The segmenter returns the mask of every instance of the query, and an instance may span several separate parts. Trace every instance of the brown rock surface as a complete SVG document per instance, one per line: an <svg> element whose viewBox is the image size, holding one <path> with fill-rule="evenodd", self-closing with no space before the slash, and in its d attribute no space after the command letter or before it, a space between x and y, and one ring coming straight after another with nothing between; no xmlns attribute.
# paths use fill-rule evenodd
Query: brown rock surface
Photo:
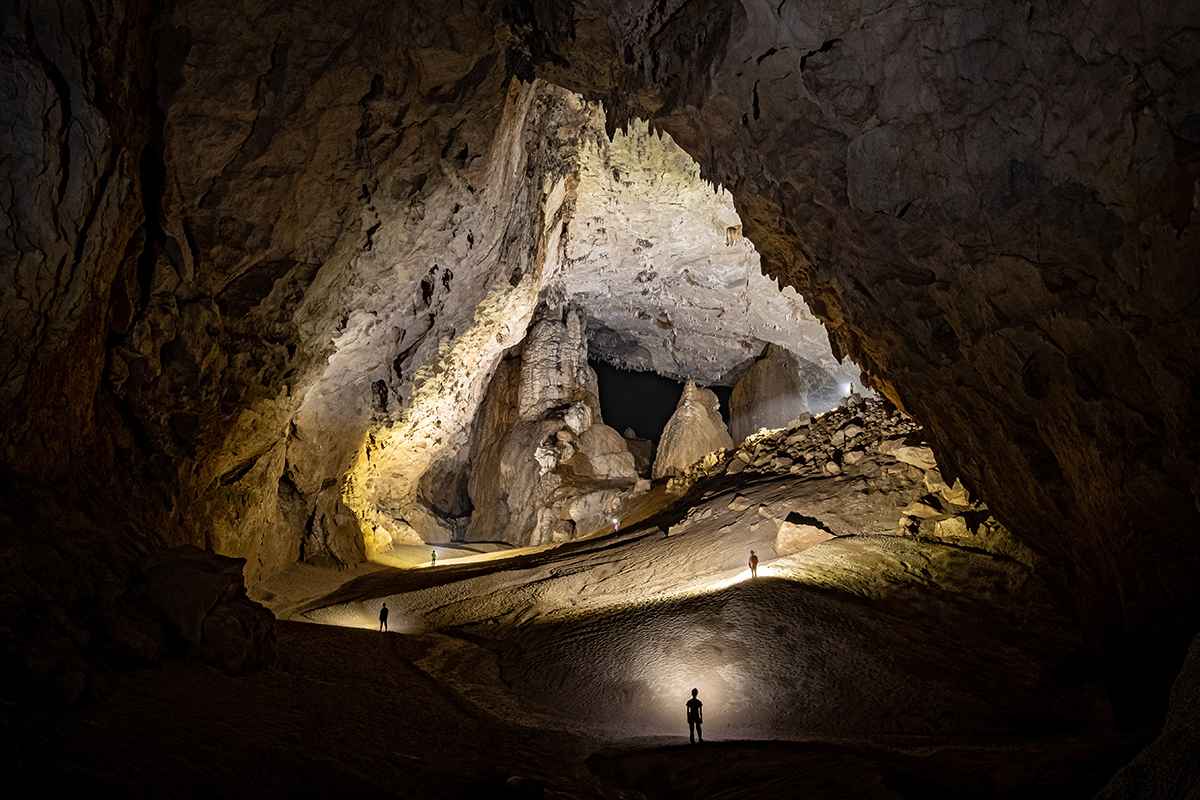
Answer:
<svg viewBox="0 0 1200 800"><path fill-rule="evenodd" d="M225 557L190 546L183 546L149 554L141 562L139 567L148 601L163 617L169 631L183 640L187 653L232 675L256 670L273 664L276 656L274 618L270 612L247 598L243 578L244 560Z"/></svg>

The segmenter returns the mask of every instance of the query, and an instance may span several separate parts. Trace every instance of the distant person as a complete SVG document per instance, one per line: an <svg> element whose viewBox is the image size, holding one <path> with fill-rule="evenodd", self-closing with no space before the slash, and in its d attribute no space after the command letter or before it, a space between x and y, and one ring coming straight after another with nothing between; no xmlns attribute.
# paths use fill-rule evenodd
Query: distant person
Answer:
<svg viewBox="0 0 1200 800"><path fill-rule="evenodd" d="M435 551L431 551L431 566L435 566L436 564L436 551L434 550Z"/></svg>
<svg viewBox="0 0 1200 800"><path fill-rule="evenodd" d="M380 627L380 631L385 632L387 631L387 621L389 613L389 609L387 608L386 603L383 603L379 615Z"/></svg>
<svg viewBox="0 0 1200 800"><path fill-rule="evenodd" d="M756 577L759 560L757 556L753 550L750 550L749 562L748 562L752 577Z"/></svg>
<svg viewBox="0 0 1200 800"><path fill-rule="evenodd" d="M618 519L614 518L613 521L613 528L614 532L618 532L619 530L619 523Z"/></svg>
<svg viewBox="0 0 1200 800"><path fill-rule="evenodd" d="M694 744L698 737L700 742L703 742L702 729L702 703L698 698L698 688L693 688L692 693L692 698L686 702L687 712L687 720L689 727L689 736L690 742Z"/></svg>

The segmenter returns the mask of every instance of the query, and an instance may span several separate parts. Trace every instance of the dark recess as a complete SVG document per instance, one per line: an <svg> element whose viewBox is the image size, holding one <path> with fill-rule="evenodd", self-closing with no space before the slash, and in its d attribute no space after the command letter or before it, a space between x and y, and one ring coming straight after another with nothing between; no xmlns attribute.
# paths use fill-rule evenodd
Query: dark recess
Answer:
<svg viewBox="0 0 1200 800"><path fill-rule="evenodd" d="M666 424L675 410L683 390L683 383L652 372L640 372L620 369L599 361L588 361L597 374L601 409L604 423L622 433L631 427L639 437L652 440L656 448ZM716 393L721 403L722 415L728 425L729 387L715 386L709 388Z"/></svg>

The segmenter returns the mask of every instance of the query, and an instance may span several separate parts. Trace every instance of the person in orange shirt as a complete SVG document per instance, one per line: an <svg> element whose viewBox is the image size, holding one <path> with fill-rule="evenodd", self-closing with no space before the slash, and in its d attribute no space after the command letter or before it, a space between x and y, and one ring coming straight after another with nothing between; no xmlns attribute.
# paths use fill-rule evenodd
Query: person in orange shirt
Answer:
<svg viewBox="0 0 1200 800"><path fill-rule="evenodd" d="M749 557L749 566L752 577L756 577L757 573L757 567L759 560L754 551L752 550Z"/></svg>

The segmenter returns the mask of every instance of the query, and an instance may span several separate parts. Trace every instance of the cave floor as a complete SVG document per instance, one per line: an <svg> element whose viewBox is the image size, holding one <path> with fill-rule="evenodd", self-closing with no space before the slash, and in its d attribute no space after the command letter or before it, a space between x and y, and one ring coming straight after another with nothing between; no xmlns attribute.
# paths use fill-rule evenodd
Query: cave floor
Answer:
<svg viewBox="0 0 1200 800"><path fill-rule="evenodd" d="M995 542L939 543L876 535L839 537L797 554L778 556L774 548L778 511L837 486L778 477L699 486L683 503L611 535L500 557L467 558L408 570L373 564L341 572L302 567L251 590L279 616L279 663L238 679L186 660L121 674L113 695L89 710L48 710L0 702L0 722L10 734L9 773L55 793L82 790L93 796L243 796L715 798L1083 798L1092 796L1154 733L1118 734L1076 629L1021 554ZM682 708L694 686L705 704L705 744L689 746ZM764 558L756 579L744 567L750 548ZM378 633L378 608L388 602L392 632Z"/></svg>
<svg viewBox="0 0 1200 800"><path fill-rule="evenodd" d="M1094 785L1126 758L1131 745L1097 730L1037 736L820 736L794 741L718 740L690 747L684 734L617 741L527 725L488 712L417 666L431 644L418 638L286 621L279 624L281 662L271 669L236 679L188 661L126 674L115 694L87 710L38 710L0 702L0 717L10 738L8 775L13 784L33 786L38 797L84 791L89 797L312 797L325 796L435 798L536 797L909 798L997 796L997 787L1015 797L1086 797L1089 793L1062 792L1064 781Z"/></svg>

